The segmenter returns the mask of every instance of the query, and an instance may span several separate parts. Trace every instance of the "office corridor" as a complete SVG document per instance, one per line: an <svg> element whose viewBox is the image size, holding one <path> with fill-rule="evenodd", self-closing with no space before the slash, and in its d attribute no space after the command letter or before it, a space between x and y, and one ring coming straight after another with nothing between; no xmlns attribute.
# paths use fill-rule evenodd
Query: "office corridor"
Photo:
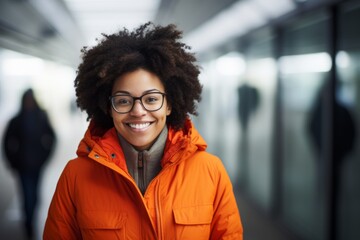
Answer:
<svg viewBox="0 0 360 240"><path fill-rule="evenodd" d="M74 83L77 67L81 58L81 49L85 46L91 47L102 33L109 34L116 32L124 27L130 30L148 21L162 25L175 23L183 33L184 41L196 58L201 69L199 80L203 86L202 99L198 104L198 115L194 120L195 126L208 144L208 150L222 159L230 177L234 182L235 191L244 227L244 240L360 240L359 222L360 204L360 29L357 24L360 20L360 0L209 0L207 5L203 1L183 0L148 0L145 5L142 1L86 0L34 0L28 1L0 0L0 137L8 120L18 110L21 92L31 86L37 94L42 107L47 110L57 132L58 140L56 149L42 176L41 201L37 214L37 239L41 239L48 208L59 177L67 161L75 156L75 152L87 126L85 116L76 113ZM24 239L21 224L20 198L15 177L6 165L4 159L0 159L0 239Z"/></svg>

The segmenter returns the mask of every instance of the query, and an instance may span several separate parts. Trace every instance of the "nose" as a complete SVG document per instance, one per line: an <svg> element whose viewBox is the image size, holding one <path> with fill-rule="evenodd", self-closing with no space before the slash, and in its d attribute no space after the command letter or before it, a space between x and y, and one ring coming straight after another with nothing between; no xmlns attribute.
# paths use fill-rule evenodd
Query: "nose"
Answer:
<svg viewBox="0 0 360 240"><path fill-rule="evenodd" d="M136 101L135 99L134 105L131 111L130 112L131 115L136 116L141 116L146 114L147 112L145 108L143 106L139 99L137 99Z"/></svg>

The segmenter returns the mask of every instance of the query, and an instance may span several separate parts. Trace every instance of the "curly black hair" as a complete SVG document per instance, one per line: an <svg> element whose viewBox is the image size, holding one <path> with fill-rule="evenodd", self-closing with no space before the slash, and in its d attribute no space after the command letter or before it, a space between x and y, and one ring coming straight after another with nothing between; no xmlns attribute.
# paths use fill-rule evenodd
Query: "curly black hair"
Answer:
<svg viewBox="0 0 360 240"><path fill-rule="evenodd" d="M155 74L159 77L165 88L166 98L172 109L171 113L167 118L167 124L176 129L181 129L185 121L189 114L197 115L197 104L201 99L201 95L202 87L198 78L200 71L195 58L194 54L189 52L191 48L185 44L179 41L182 37L182 32L177 29L175 25L159 26L149 22L131 32L126 28L112 35L102 34L103 38L99 41L97 45L89 49L85 47L81 50L82 54L82 63L78 66L77 75L75 82L75 87L78 107L86 112L88 116L87 120L91 119L95 122L96 126L106 129L113 127L113 122L109 112L110 107L109 98L115 80L120 76L126 73L141 69L149 71Z"/></svg>

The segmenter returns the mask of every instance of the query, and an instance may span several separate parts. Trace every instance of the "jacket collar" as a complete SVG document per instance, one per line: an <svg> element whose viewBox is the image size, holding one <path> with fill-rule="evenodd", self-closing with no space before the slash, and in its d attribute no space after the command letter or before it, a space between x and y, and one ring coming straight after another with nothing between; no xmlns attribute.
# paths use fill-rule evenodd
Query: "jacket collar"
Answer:
<svg viewBox="0 0 360 240"><path fill-rule="evenodd" d="M127 171L124 153L119 143L117 133L114 127L108 130L103 135L103 131L98 129L92 120L85 134L79 145L77 152L77 156L88 156L91 151L96 152L102 157L103 161L112 162L122 169ZM163 168L171 164L173 164L187 158L192 155L197 151L205 151L207 144L195 128L190 119L187 119L182 129L176 130L170 126L168 129L168 134L163 157L161 163Z"/></svg>
<svg viewBox="0 0 360 240"><path fill-rule="evenodd" d="M193 125L190 119L187 119L185 123L183 128L179 130L174 130L176 129L169 127L168 138L164 152L164 156L162 160L162 166L164 167L167 165L176 163L181 160L187 158L192 155L197 151L205 151L207 147L205 140L201 136Z"/></svg>
<svg viewBox="0 0 360 240"><path fill-rule="evenodd" d="M118 135L121 147L124 153L128 171L135 181L139 187L142 193L144 194L147 187L150 182L161 170L161 166L160 162L162 158L166 141L167 140L168 130L166 125L156 140L149 150L138 151L119 134Z"/></svg>

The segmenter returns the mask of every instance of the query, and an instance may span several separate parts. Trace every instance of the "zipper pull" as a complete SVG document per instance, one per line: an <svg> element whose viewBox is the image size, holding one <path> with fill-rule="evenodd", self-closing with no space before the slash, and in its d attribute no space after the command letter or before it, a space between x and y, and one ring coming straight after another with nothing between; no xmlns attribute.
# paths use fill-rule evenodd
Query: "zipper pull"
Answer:
<svg viewBox="0 0 360 240"><path fill-rule="evenodd" d="M143 167L143 152L139 152L138 157L138 168L142 169Z"/></svg>

